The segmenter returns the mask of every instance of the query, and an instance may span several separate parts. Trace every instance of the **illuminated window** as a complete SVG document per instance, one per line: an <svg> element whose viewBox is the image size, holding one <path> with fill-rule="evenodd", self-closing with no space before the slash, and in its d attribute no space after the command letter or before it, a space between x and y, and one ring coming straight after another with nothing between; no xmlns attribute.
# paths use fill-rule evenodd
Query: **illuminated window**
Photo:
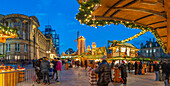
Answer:
<svg viewBox="0 0 170 86"><path fill-rule="evenodd" d="M150 47L152 47L152 44L150 44Z"/></svg>
<svg viewBox="0 0 170 86"><path fill-rule="evenodd" d="M152 49L150 49L150 53L152 53Z"/></svg>
<svg viewBox="0 0 170 86"><path fill-rule="evenodd" d="M8 52L10 52L10 44L8 44L6 45L7 51Z"/></svg>
<svg viewBox="0 0 170 86"><path fill-rule="evenodd" d="M125 52L126 48L125 47L121 47L121 52Z"/></svg>
<svg viewBox="0 0 170 86"><path fill-rule="evenodd" d="M119 52L119 48L116 48L116 53Z"/></svg>
<svg viewBox="0 0 170 86"><path fill-rule="evenodd" d="M153 52L156 52L156 49L154 49Z"/></svg>
<svg viewBox="0 0 170 86"><path fill-rule="evenodd" d="M148 53L148 50L146 50L146 53Z"/></svg>

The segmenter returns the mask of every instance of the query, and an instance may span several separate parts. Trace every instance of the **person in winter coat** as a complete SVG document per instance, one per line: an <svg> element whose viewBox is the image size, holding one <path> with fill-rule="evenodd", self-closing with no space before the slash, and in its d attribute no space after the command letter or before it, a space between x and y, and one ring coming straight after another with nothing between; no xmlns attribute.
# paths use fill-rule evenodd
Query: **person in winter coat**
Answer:
<svg viewBox="0 0 170 86"><path fill-rule="evenodd" d="M139 75L142 75L142 62L140 60L139 69Z"/></svg>
<svg viewBox="0 0 170 86"><path fill-rule="evenodd" d="M157 61L155 61L154 68L155 73L156 77L155 81L159 81L159 67L160 67L158 63L157 65Z"/></svg>
<svg viewBox="0 0 170 86"><path fill-rule="evenodd" d="M58 57L57 60L57 64L55 69L57 72L58 80L57 81L60 85L61 81L61 76L62 64L60 60L59 59Z"/></svg>
<svg viewBox="0 0 170 86"><path fill-rule="evenodd" d="M137 69L138 65L136 60L134 66L135 64L135 75L137 75Z"/></svg>
<svg viewBox="0 0 170 86"><path fill-rule="evenodd" d="M41 58L35 62L34 65L35 71L38 78L37 77L36 81L39 85L40 81L41 79L42 81L43 77L42 73L40 69L40 65L43 59Z"/></svg>
<svg viewBox="0 0 170 86"><path fill-rule="evenodd" d="M168 84L169 80L170 70L170 60L167 60L166 63L166 67L165 65L166 71L165 69L166 76L165 80L166 78L165 82L165 86L170 86Z"/></svg>
<svg viewBox="0 0 170 86"><path fill-rule="evenodd" d="M162 81L166 80L165 79L166 73L167 68L166 70L166 62L165 60L161 66L162 72Z"/></svg>
<svg viewBox="0 0 170 86"><path fill-rule="evenodd" d="M97 84L99 86L108 86L109 82L110 84L111 78L111 68L109 64L108 64L106 60L106 56L105 55L101 58L103 59L102 63L99 64L99 66L95 71L95 73L97 73L99 78Z"/></svg>
<svg viewBox="0 0 170 86"><path fill-rule="evenodd" d="M53 75L51 79L53 79L55 74L56 74L56 79L55 80L57 80L57 77L58 79L56 68L55 70L57 63L57 59L55 57L54 60L50 63L53 63Z"/></svg>
<svg viewBox="0 0 170 86"><path fill-rule="evenodd" d="M123 81L124 86L126 85L127 81L127 76L126 65L124 61L121 62L123 63L119 68L121 71L121 77Z"/></svg>
<svg viewBox="0 0 170 86"><path fill-rule="evenodd" d="M87 68L87 61L86 59L84 63L85 65L85 71Z"/></svg>
<svg viewBox="0 0 170 86"><path fill-rule="evenodd" d="M128 64L128 68L129 74L131 69L131 64L129 60Z"/></svg>
<svg viewBox="0 0 170 86"><path fill-rule="evenodd" d="M45 57L43 57L43 60L40 65L40 68L43 75L43 84L46 84L46 75L47 77L47 81L49 85L50 83L49 76L50 64L47 58Z"/></svg>
<svg viewBox="0 0 170 86"><path fill-rule="evenodd" d="M160 78L159 79L160 81L164 81L165 79L165 72L166 68L164 67L166 67L166 63L162 61L160 63L160 68L159 73L160 77L159 75Z"/></svg>

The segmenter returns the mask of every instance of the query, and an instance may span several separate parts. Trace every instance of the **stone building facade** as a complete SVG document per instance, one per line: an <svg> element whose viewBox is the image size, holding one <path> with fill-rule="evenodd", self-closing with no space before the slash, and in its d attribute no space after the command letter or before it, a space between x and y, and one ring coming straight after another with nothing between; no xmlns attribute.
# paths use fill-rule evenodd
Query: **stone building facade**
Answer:
<svg viewBox="0 0 170 86"><path fill-rule="evenodd" d="M15 60L24 59L30 59L28 60L34 59L38 59L42 57L50 57L50 54L55 54L55 48L53 48L53 40L52 36L48 35L43 35L41 31L37 28L40 26L38 19L34 16L28 16L20 14L11 14L7 15L1 15L0 22L0 24L4 25L4 26L16 28L18 29L18 37L14 39L7 39L6 43L4 44L0 43L0 53L5 55L5 59Z"/></svg>
<svg viewBox="0 0 170 86"><path fill-rule="evenodd" d="M166 57L170 57L165 53L164 53L161 47L158 42L157 43L153 37L153 41L152 42L150 38L148 42L147 40L145 46L142 42L141 45L141 55L146 56L144 57L157 58L162 57L160 58Z"/></svg>

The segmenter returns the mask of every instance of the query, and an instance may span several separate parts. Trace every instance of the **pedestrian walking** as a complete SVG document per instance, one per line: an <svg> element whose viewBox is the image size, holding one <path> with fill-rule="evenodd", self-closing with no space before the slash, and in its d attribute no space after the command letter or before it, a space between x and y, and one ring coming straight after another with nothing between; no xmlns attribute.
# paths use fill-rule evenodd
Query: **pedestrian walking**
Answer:
<svg viewBox="0 0 170 86"><path fill-rule="evenodd" d="M69 64L67 59L65 62L66 63L65 66L65 70L69 70Z"/></svg>
<svg viewBox="0 0 170 86"><path fill-rule="evenodd" d="M166 77L165 80L166 78L165 82L165 86L169 86L169 79L170 75L169 77L170 73L170 61L168 60L167 59L166 64L165 69L166 67L165 74L166 72Z"/></svg>
<svg viewBox="0 0 170 86"><path fill-rule="evenodd" d="M21 61L22 67L24 67L25 62L22 58Z"/></svg>
<svg viewBox="0 0 170 86"><path fill-rule="evenodd" d="M115 60L113 60L111 64L111 68L115 67Z"/></svg>
<svg viewBox="0 0 170 86"><path fill-rule="evenodd" d="M56 69L58 75L58 79L57 80L58 84L61 84L61 77L62 65L61 60L60 62L59 58L57 58L57 64L55 69Z"/></svg>
<svg viewBox="0 0 170 86"><path fill-rule="evenodd" d="M159 63L158 65L156 60L154 66L154 70L156 77L155 81L159 81Z"/></svg>
<svg viewBox="0 0 170 86"><path fill-rule="evenodd" d="M137 69L138 65L136 60L134 66L135 64L135 75L137 75Z"/></svg>
<svg viewBox="0 0 170 86"><path fill-rule="evenodd" d="M47 57L43 57L43 61L41 62L41 64L40 64L40 68L43 75L43 84L45 85L46 83L49 85L50 84L50 80L49 80L49 70L50 70L50 64L48 60ZM47 77L47 81L46 81L46 77ZM48 83L47 82L48 82Z"/></svg>
<svg viewBox="0 0 170 86"><path fill-rule="evenodd" d="M165 79L165 72L166 68L165 70L166 63L163 63L163 61L161 61L160 64L159 77L159 81L164 81Z"/></svg>
<svg viewBox="0 0 170 86"><path fill-rule="evenodd" d="M121 71L121 77L123 81L123 85L126 86L127 82L127 74L125 61L122 61L122 63L120 67L119 68Z"/></svg>
<svg viewBox="0 0 170 86"><path fill-rule="evenodd" d="M139 69L139 75L142 75L142 70L143 66L142 68L142 62L140 60Z"/></svg>
<svg viewBox="0 0 170 86"><path fill-rule="evenodd" d="M128 68L129 74L131 69L131 64L129 60L128 64Z"/></svg>
<svg viewBox="0 0 170 86"><path fill-rule="evenodd" d="M86 59L84 63L85 65L85 71L87 68L87 61Z"/></svg>
<svg viewBox="0 0 170 86"><path fill-rule="evenodd" d="M112 81L111 78L111 68L109 64L108 64L106 60L106 56L104 55L102 58L102 63L100 63L98 68L95 70L95 73L97 73L99 78L97 84L99 86L108 86L108 84Z"/></svg>
<svg viewBox="0 0 170 86"><path fill-rule="evenodd" d="M58 76L56 68L57 62L57 58L53 58L55 59L50 63L53 63L53 74L51 79L54 79L54 75L56 74L56 79L55 79L56 81L58 77L57 74Z"/></svg>
<svg viewBox="0 0 170 86"><path fill-rule="evenodd" d="M35 71L38 78L37 77L36 81L39 85L40 82L43 78L42 71L41 73L40 65L43 59L41 58L35 62L34 65Z"/></svg>
<svg viewBox="0 0 170 86"><path fill-rule="evenodd" d="M166 80L165 79L166 73L167 68L166 70L166 61L165 61L161 64L162 74L162 81Z"/></svg>

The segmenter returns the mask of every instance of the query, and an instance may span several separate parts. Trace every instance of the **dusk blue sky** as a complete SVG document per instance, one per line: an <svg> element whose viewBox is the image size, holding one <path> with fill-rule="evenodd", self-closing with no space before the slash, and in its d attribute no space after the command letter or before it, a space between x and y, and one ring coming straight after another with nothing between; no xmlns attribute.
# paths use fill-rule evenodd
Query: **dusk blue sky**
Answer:
<svg viewBox="0 0 170 86"><path fill-rule="evenodd" d="M122 40L130 37L140 32L142 30L126 28L125 26L121 25L108 25L104 27L100 27L96 29L97 28L87 26L85 25L81 25L75 18L76 14L80 11L78 11L79 5L77 2L77 0L1 0L0 10L0 14L6 15L9 14L22 14L30 16L36 16L38 19L40 23L40 27L38 28L42 31L45 30L45 25L47 25L49 19L49 24L51 25L53 29L55 29L60 36L60 55L64 50L65 52L68 48L72 48L76 51L77 49L76 42L74 41L77 37L77 31L81 32L80 33L80 35L84 36L86 39L86 46L92 44L92 42L96 42L97 46L97 47L101 47L105 45L107 45L107 40ZM145 43L149 38L154 38L154 36L149 32L146 33L138 38L128 42L128 43L132 43L134 45L138 48L140 48L140 46L141 42Z"/></svg>

